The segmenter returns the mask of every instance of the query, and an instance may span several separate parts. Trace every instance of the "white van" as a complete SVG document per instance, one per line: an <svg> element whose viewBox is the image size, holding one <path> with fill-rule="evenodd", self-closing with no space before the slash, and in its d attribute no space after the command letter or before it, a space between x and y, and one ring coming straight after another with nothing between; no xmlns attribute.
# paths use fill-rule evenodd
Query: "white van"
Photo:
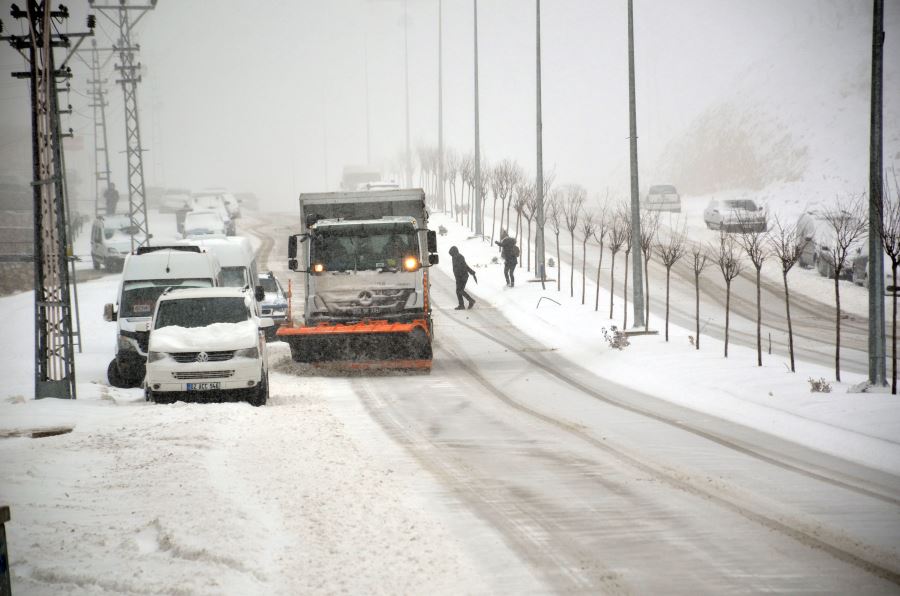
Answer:
<svg viewBox="0 0 900 596"><path fill-rule="evenodd" d="M250 287L254 289L259 284L256 255L248 238L241 236L234 236L225 238L195 238L182 241L183 243L198 246L202 249L215 255L218 260L222 270L222 281L221 285L231 287Z"/></svg>
<svg viewBox="0 0 900 596"><path fill-rule="evenodd" d="M101 215L93 223L91 233L91 257L94 270L99 270L102 266L111 271L121 271L125 257L132 250L131 237L131 221L128 215ZM143 234L135 238L138 243L142 242Z"/></svg>
<svg viewBox="0 0 900 596"><path fill-rule="evenodd" d="M121 280L119 285L116 304L106 304L104 310L104 320L118 322L116 357L109 365L107 372L110 384L116 387L129 387L138 386L144 378L149 336L149 325L157 299L169 287L213 287L221 284L221 268L215 256L195 246L160 246L156 247L141 247L126 257Z"/></svg>

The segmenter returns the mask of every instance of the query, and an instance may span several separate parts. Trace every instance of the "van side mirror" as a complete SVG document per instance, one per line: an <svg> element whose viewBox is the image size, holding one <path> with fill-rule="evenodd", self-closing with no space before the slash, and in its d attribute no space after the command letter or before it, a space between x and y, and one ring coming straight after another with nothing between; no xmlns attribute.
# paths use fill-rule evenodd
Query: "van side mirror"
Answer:
<svg viewBox="0 0 900 596"><path fill-rule="evenodd" d="M297 259L289 259L288 262L288 268L292 271L297 271L298 263Z"/></svg>
<svg viewBox="0 0 900 596"><path fill-rule="evenodd" d="M257 302L261 302L265 300L265 293L264 289L262 285L256 285L255 288L255 297Z"/></svg>
<svg viewBox="0 0 900 596"><path fill-rule="evenodd" d="M113 322L117 320L117 314L114 305L110 303L104 304L103 316L104 320L108 322Z"/></svg>
<svg viewBox="0 0 900 596"><path fill-rule="evenodd" d="M427 230L427 249L429 253L436 253L438 249L437 248L437 236L436 232L432 230Z"/></svg>
<svg viewBox="0 0 900 596"><path fill-rule="evenodd" d="M435 253L429 255L429 264L431 265L435 265L439 263L439 255Z"/></svg>

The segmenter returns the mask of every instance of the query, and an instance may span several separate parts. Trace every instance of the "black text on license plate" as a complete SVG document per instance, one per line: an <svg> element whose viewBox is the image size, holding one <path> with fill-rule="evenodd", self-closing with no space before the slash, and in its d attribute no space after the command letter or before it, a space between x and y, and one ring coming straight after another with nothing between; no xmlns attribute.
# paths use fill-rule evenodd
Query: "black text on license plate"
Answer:
<svg viewBox="0 0 900 596"><path fill-rule="evenodd" d="M187 383L186 386L188 391L198 391L215 390L220 389L220 382L206 382L204 383Z"/></svg>

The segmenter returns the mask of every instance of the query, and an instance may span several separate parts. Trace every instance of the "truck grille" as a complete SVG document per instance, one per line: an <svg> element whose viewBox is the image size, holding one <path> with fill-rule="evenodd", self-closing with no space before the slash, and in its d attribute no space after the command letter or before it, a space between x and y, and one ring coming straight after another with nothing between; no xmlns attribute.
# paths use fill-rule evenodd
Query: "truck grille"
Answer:
<svg viewBox="0 0 900 596"><path fill-rule="evenodd" d="M411 288L403 288L401 289L385 289L363 290L350 297L346 295L326 302L331 312L336 314L366 316L370 316L400 312L404 307L409 297L415 290Z"/></svg>
<svg viewBox="0 0 900 596"><path fill-rule="evenodd" d="M233 376L235 370L221 370L219 371L195 371L173 372L172 375L175 379L184 380L209 379L216 379L229 378Z"/></svg>
<svg viewBox="0 0 900 596"><path fill-rule="evenodd" d="M176 362L183 363L190 363L199 361L216 362L226 361L232 359L234 355L234 350L230 351L215 351L205 352L207 358L198 360L198 357L201 352L190 352L172 353L171 356Z"/></svg>

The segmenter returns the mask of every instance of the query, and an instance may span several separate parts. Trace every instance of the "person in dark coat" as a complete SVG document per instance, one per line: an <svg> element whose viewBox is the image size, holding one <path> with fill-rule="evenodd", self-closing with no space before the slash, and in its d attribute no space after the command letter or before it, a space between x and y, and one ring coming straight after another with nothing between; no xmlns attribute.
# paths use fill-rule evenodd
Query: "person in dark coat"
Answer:
<svg viewBox="0 0 900 596"><path fill-rule="evenodd" d="M464 299L468 300L468 308L471 309L476 302L465 290L470 273L477 284L477 273L468 266L464 257L459 252L456 246L452 246L449 250L452 260L452 266L456 284L456 292L459 303L455 310L462 310L466 308L463 301Z"/></svg>
<svg viewBox="0 0 900 596"><path fill-rule="evenodd" d="M515 269L518 262L518 257L520 252L514 237L506 236L494 243L500 246L501 256L504 261L504 274L506 281L507 287L514 287L515 280L514 275Z"/></svg>
<svg viewBox="0 0 900 596"><path fill-rule="evenodd" d="M103 195L106 203L106 214L111 215L116 213L116 206L119 199L119 193L116 188L114 183L110 182L108 187Z"/></svg>

